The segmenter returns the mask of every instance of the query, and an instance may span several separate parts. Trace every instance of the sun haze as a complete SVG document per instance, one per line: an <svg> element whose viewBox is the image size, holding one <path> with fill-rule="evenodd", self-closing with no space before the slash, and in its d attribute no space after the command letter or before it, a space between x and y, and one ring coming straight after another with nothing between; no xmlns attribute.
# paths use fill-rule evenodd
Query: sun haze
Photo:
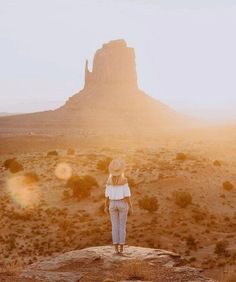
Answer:
<svg viewBox="0 0 236 282"><path fill-rule="evenodd" d="M198 0L53 0L48 1L12 0L1 1L0 14L0 213L0 280L5 282L48 281L114 282L122 281L189 282L194 281L223 282L236 281L236 110L236 86L235 82L236 50L235 30L236 24L236 1Z"/></svg>
<svg viewBox="0 0 236 282"><path fill-rule="evenodd" d="M5 1L1 4L0 17L0 43L1 47L0 60L0 95L1 99L0 112L16 113L41 111L49 109L54 109L63 104L68 98L82 87L84 76L84 62L87 57L91 63L95 51L104 43L113 39L124 38L130 46L135 47L138 78L138 84L145 92L179 111L205 120L222 121L236 120L236 88L234 76L236 61L236 42L234 34L236 26L236 10L235 1L177 1L170 0L160 1L58 1L54 0L50 1L43 0L37 3L27 0L22 1Z"/></svg>

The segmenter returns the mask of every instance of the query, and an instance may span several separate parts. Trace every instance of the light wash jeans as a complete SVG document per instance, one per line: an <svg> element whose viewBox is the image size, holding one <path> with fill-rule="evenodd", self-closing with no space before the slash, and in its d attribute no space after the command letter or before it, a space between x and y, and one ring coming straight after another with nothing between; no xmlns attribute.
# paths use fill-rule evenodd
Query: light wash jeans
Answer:
<svg viewBox="0 0 236 282"><path fill-rule="evenodd" d="M110 216L112 225L112 238L113 244L125 244L126 232L126 225L128 210L128 203L123 199L121 200L110 200L109 207Z"/></svg>

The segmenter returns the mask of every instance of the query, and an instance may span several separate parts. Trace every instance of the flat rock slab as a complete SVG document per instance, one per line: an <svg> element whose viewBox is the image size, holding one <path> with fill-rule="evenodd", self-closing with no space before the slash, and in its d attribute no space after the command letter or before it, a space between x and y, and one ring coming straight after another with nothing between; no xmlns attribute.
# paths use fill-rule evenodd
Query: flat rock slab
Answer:
<svg viewBox="0 0 236 282"><path fill-rule="evenodd" d="M35 281L54 282L78 282L83 276L81 273L77 272L58 272L50 271L34 270L30 271L30 269L28 272L24 272L21 277L23 278L32 279L37 280Z"/></svg>
<svg viewBox="0 0 236 282"><path fill-rule="evenodd" d="M154 249L142 247L128 246L125 247L125 250L123 254L114 254L114 250L113 247L109 246L103 246L101 247L93 247L86 249L84 249L84 251L91 250L89 251L94 251L102 259L106 262L122 261L131 259L132 260L136 259L139 260L158 260L163 261L164 258L170 259L171 258L180 258L180 255L173 252L171 252L159 249Z"/></svg>
<svg viewBox="0 0 236 282"><path fill-rule="evenodd" d="M156 270L158 266L162 272L164 272L169 277L166 281L173 281L170 277L185 277L185 280L175 280L179 281L197 282L204 281L212 282L214 281L201 275L201 270L185 266L179 266L182 261L182 259L179 254L159 249L130 246L125 246L123 254L114 254L114 246L100 246L96 247L93 247L72 251L32 264L25 269L21 274L22 281L28 281L26 279L32 279L32 281L59 282L78 282L83 277L82 281L91 281L86 279L88 273L90 275L95 273L98 274L108 275L114 271L114 267L125 261L133 260L144 261L146 262ZM100 276L96 281L103 281ZM127 282L130 280L119 280L123 282ZM148 282L156 281L155 280L147 281ZM103 276L104 280L107 276Z"/></svg>

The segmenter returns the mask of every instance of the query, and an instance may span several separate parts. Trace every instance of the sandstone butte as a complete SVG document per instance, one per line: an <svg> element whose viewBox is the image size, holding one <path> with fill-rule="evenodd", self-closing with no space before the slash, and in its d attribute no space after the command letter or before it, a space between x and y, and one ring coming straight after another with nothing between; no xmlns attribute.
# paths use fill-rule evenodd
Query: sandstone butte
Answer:
<svg viewBox="0 0 236 282"><path fill-rule="evenodd" d="M17 115L13 116L0 117L0 132L39 133L65 132L80 133L84 131L88 131L98 134L133 134L158 133L159 130L173 129L178 127L183 128L191 126L192 122L189 118L175 111L164 104L148 95L138 87L138 83L135 60L135 52L133 48L127 47L125 40L120 39L111 41L105 44L101 48L97 50L94 57L91 72L89 69L87 59L85 63L85 71L84 86L82 90L69 98L64 105L57 109L48 111ZM55 96L54 92L51 96Z"/></svg>

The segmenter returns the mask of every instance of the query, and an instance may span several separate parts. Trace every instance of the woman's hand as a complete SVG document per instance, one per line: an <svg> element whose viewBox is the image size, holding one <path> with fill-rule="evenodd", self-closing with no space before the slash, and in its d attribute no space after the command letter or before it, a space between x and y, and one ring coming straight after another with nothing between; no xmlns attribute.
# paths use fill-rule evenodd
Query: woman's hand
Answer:
<svg viewBox="0 0 236 282"><path fill-rule="evenodd" d="M109 210L108 207L105 207L104 209L104 213L108 215L109 214Z"/></svg>

